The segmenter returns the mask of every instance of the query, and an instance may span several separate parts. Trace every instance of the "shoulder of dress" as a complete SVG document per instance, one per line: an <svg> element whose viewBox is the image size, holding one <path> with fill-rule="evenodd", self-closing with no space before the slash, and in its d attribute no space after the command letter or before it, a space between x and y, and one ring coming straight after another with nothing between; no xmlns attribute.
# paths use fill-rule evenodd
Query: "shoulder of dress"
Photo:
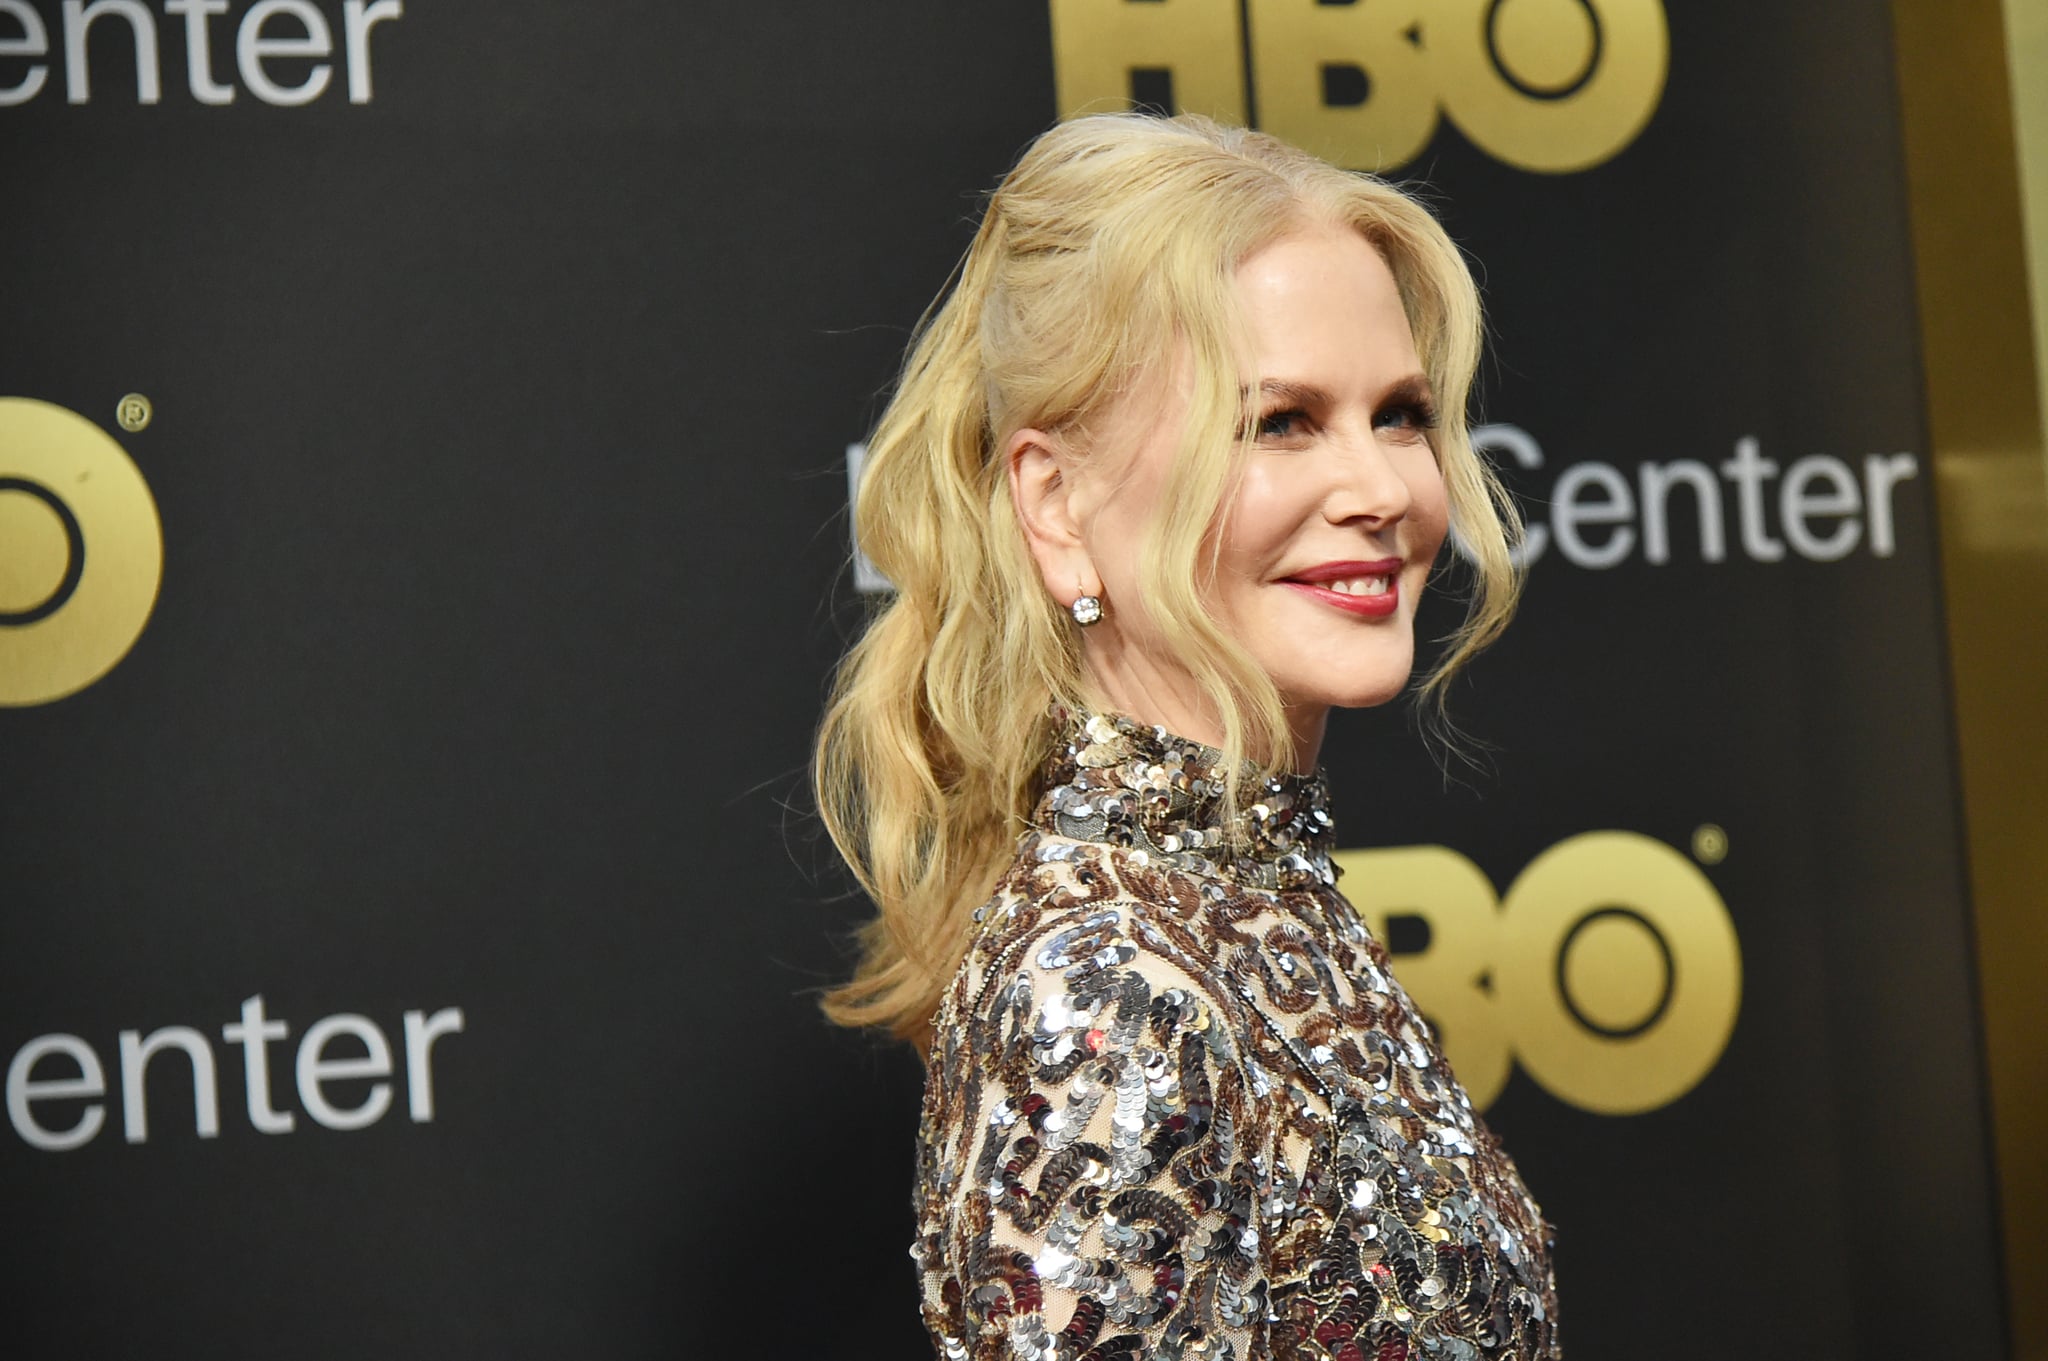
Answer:
<svg viewBox="0 0 2048 1361"><path fill-rule="evenodd" d="M1018 979L1054 975L1075 984L1106 969L1142 974L1157 992L1178 988L1220 1000L1236 991L1205 935L1188 927L1210 886L1190 876L1157 872L1139 856L1121 848L1049 837L1030 838L989 899L976 911L971 939L952 994L959 1011L986 1012L993 991Z"/></svg>

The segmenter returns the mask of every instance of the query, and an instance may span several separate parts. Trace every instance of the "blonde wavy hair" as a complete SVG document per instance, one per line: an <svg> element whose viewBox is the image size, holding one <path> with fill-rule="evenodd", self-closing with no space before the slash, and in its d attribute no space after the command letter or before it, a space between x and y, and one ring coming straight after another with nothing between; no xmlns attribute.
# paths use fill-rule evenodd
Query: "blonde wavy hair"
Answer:
<svg viewBox="0 0 2048 1361"><path fill-rule="evenodd" d="M1467 616L1418 692L1439 708L1448 678L1501 632L1520 585L1509 551L1520 524L1494 476L1471 448L1465 410L1482 343L1478 291L1459 251L1426 208L1381 179L1337 169L1270 136L1198 118L1105 114L1067 120L1039 136L992 194L974 240L911 344L899 382L871 437L853 520L859 544L896 590L843 660L817 739L812 777L823 823L879 913L862 928L857 972L821 1002L837 1024L882 1027L924 1049L931 1017L964 952L973 909L993 888L1038 797L1037 778L1053 742L1051 703L1094 708L1073 621L1045 588L1020 526L1001 453L1007 435L1027 427L1070 433L1084 447L1087 424L1144 372L1181 352L1195 380L1183 437L1140 554L1142 596L1165 642L1217 716L1230 766L1276 771L1293 746L1279 693L1244 648L1224 632L1201 599L1203 557L1213 573L1218 527L1248 435L1235 269L1260 247L1318 223L1354 228L1388 261L1441 413L1434 439L1456 539L1475 571Z"/></svg>

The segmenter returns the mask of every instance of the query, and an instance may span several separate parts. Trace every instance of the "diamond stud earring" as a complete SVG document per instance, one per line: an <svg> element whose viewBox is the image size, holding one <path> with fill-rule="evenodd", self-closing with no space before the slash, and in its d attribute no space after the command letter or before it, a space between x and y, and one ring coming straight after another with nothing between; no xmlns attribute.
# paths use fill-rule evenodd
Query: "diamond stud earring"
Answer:
<svg viewBox="0 0 2048 1361"><path fill-rule="evenodd" d="M1095 624L1103 617L1103 607L1100 598L1094 595L1081 595L1075 600L1070 608L1073 617L1078 624L1084 627Z"/></svg>

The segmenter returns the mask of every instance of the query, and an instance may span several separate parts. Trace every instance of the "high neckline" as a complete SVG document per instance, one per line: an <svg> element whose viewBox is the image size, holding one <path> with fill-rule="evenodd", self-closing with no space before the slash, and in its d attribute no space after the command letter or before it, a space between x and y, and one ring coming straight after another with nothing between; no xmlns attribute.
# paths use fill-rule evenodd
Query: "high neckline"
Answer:
<svg viewBox="0 0 2048 1361"><path fill-rule="evenodd" d="M1177 869L1235 880L1253 888L1290 889L1334 884L1334 829L1324 771L1263 777L1251 763L1243 764L1237 807L1225 807L1227 760L1221 750L1121 714L1053 706L1059 736L1043 771L1042 795L1032 821L1041 829L1070 839L1124 846Z"/></svg>

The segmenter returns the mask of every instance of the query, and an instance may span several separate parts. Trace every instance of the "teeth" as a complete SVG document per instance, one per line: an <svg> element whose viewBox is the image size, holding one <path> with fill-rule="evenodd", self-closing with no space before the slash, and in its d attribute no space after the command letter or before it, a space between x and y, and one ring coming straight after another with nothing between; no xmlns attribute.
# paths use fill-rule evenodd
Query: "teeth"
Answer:
<svg viewBox="0 0 2048 1361"><path fill-rule="evenodd" d="M1391 584L1389 576L1368 576L1356 578L1331 580L1320 583L1327 589L1346 595L1369 596L1386 594Z"/></svg>

